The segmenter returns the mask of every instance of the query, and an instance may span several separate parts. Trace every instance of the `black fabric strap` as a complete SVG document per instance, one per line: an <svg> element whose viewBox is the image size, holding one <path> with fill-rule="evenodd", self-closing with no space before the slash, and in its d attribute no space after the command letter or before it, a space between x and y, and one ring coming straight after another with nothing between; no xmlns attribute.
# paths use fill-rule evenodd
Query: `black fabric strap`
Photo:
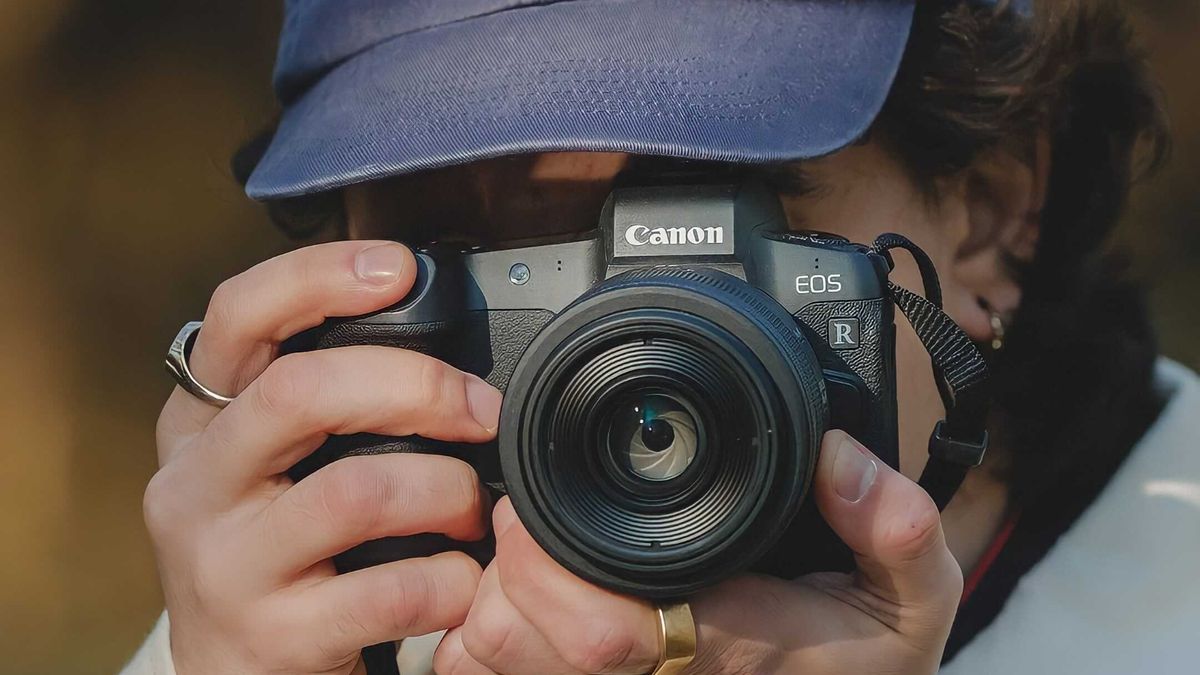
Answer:
<svg viewBox="0 0 1200 675"><path fill-rule="evenodd" d="M874 249L888 261L889 267L894 268L894 263L890 251L897 248L909 252L915 260L921 275L925 293L925 298L939 309L943 306L942 292L936 268L931 259L926 253L907 238L893 233L886 233L879 236L874 243Z"/></svg>
<svg viewBox="0 0 1200 675"><path fill-rule="evenodd" d="M368 675L400 675L397 660L397 649L394 642L386 642L363 648L362 653L363 662Z"/></svg>
<svg viewBox="0 0 1200 675"><path fill-rule="evenodd" d="M937 424L930 437L928 462L918 482L932 497L939 509L944 509L963 482L968 470L982 462L988 443L986 421L989 399L987 388L988 377L985 359L971 340L941 308L941 291L935 268L926 254L908 239L896 234L884 234L875 241L875 249L893 265L889 250L899 248L909 251L917 262L925 286L926 298L889 282L889 291L895 304L907 318L931 357L935 379L946 411L946 418Z"/></svg>

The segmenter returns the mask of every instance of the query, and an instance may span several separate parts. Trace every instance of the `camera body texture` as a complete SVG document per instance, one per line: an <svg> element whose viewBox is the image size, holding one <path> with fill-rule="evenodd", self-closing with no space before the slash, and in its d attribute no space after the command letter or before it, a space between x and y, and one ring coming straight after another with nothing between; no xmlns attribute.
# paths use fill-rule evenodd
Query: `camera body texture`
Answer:
<svg viewBox="0 0 1200 675"><path fill-rule="evenodd" d="M849 569L850 555L822 521L808 495L822 433L834 427L848 431L893 467L898 466L893 307L888 291L889 262L870 248L825 233L790 232L776 196L755 183L629 187L613 191L595 231L571 241L497 250L418 249L418 279L406 300L377 314L327 322L288 341L288 352L368 343L421 351L485 379L505 393L496 442L466 447L417 437L395 438L363 434L335 437L291 470L296 480L349 453L426 452L452 455L470 462L493 490L509 493L523 523L548 553L574 573L606 587L650 598L681 597L747 569L789 578L814 570ZM462 544L434 534L371 541L338 557L343 570L448 549L467 550L486 561L490 543Z"/></svg>

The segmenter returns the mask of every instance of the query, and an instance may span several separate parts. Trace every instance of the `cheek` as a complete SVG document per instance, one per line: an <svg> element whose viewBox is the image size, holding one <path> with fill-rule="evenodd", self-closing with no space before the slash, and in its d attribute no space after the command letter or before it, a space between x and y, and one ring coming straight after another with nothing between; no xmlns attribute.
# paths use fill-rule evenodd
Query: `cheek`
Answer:
<svg viewBox="0 0 1200 675"><path fill-rule="evenodd" d="M923 469L928 455L928 440L935 423L942 418L944 411L932 374L931 364L928 354L912 329L904 319L898 316L896 324L897 328L896 363L898 426L901 472L915 482Z"/></svg>

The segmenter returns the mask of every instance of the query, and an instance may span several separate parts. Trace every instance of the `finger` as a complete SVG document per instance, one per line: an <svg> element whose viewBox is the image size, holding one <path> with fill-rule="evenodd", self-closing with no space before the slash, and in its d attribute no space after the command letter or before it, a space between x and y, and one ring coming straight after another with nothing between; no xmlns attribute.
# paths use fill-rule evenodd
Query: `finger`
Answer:
<svg viewBox="0 0 1200 675"><path fill-rule="evenodd" d="M587 673L640 674L650 671L657 663L659 650L657 642L658 625L654 608L645 601L616 594L578 578L559 565L540 548L517 518L508 498L499 501L493 516L497 540L497 554L495 562L504 594L546 639L570 666Z"/></svg>
<svg viewBox="0 0 1200 675"><path fill-rule="evenodd" d="M282 634L320 636L314 640L294 646L298 650L316 650L322 657L350 655L367 646L424 634L460 625L465 619L476 591L481 574L480 566L463 553L449 552L430 557L402 560L326 578L311 586L290 590L279 601L278 614L281 626L289 626Z"/></svg>
<svg viewBox="0 0 1200 675"><path fill-rule="evenodd" d="M962 575L956 561L947 548L938 511L932 500L922 488L879 460L864 447L844 432L832 430L824 437L815 480L815 494L821 512L834 531L856 554L859 570L859 582L877 596L902 608L929 612L927 616L951 618L961 595Z"/></svg>
<svg viewBox="0 0 1200 675"><path fill-rule="evenodd" d="M452 652L459 647L454 642L446 642L439 650L446 650L443 660L468 663L463 672L476 672L471 663L481 666L488 672L507 673L537 673L547 675L578 675L582 672L570 666L506 596L501 585L497 565L491 565L484 572L477 594L466 621L456 638L466 652L465 656Z"/></svg>
<svg viewBox="0 0 1200 675"><path fill-rule="evenodd" d="M478 540L488 532L487 514L491 502L472 467L460 460L446 456L415 454L382 454L347 457L329 464L283 492L261 512L252 531L249 546L263 546L275 552L259 559L269 578L283 578L363 542L390 536L405 536L423 533L441 533L458 540Z"/></svg>
<svg viewBox="0 0 1200 675"><path fill-rule="evenodd" d="M221 284L213 294L189 358L189 365L198 380L214 391L232 397L241 392L274 358L279 342L305 329L319 324L327 317L357 315L379 310L400 300L411 288L417 271L412 253L400 244L378 241L342 241L301 248L263 262ZM176 388L168 404L177 408L183 421L179 425L199 431L219 410Z"/></svg>
<svg viewBox="0 0 1200 675"><path fill-rule="evenodd" d="M464 647L462 640L462 627L449 630L440 641L433 658L433 671L439 675L501 675L496 671L492 670L474 660Z"/></svg>
<svg viewBox="0 0 1200 675"><path fill-rule="evenodd" d="M494 437L502 395L484 381L424 354L388 347L356 346L287 355L275 361L248 389L216 417L184 455L194 452L190 462L197 474L210 477L217 486L237 492L258 484L262 478L279 474L318 447L329 434L368 432L397 436L417 435L449 441L482 442Z"/></svg>

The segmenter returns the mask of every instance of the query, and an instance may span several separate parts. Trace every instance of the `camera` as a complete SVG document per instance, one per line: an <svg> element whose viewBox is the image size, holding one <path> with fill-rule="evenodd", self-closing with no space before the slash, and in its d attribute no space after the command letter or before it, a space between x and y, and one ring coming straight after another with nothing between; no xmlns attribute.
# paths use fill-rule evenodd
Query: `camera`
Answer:
<svg viewBox="0 0 1200 675"><path fill-rule="evenodd" d="M784 577L850 566L851 556L823 522L808 496L822 434L831 427L847 430L893 467L898 465L894 352L894 307L888 291L889 260L874 249L830 234L789 230L777 197L760 183L682 184L621 187L610 194L596 230L567 241L493 250L432 245L417 251L418 273L414 288L400 304L367 316L331 320L288 341L286 352L362 344L384 345L424 352L486 379L505 393L497 439L490 444L465 447L417 437L393 438L364 434L334 437L290 471L296 480L345 455L384 452L431 452L464 458L495 491L508 493L525 527L552 557L579 576L611 589L652 599L684 596L742 571L753 570ZM487 560L489 541L470 546L434 534L372 541L338 556L339 568L348 569L455 547Z"/></svg>

